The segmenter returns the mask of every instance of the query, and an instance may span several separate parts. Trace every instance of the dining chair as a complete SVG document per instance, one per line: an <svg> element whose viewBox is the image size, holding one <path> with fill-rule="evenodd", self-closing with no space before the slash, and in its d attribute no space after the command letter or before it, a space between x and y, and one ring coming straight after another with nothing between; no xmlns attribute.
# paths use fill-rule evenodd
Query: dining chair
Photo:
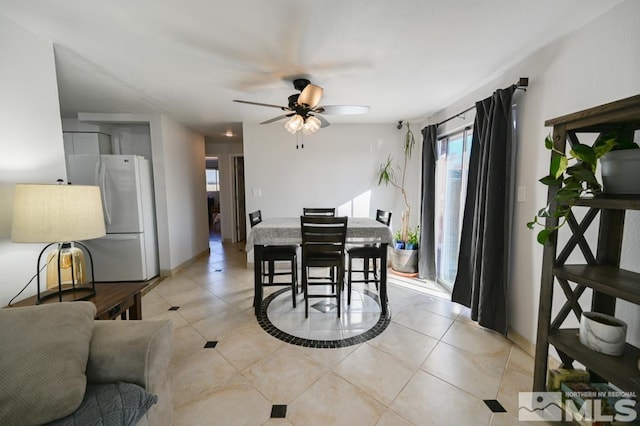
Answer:
<svg viewBox="0 0 640 426"><path fill-rule="evenodd" d="M303 208L303 215L306 216L319 216L334 217L335 215L335 208Z"/></svg>
<svg viewBox="0 0 640 426"><path fill-rule="evenodd" d="M374 282L378 291L380 280L378 273L378 260L381 256L380 251L382 247L378 244L366 244L352 247L347 250L348 262L347 299L349 306L351 302L351 295L352 283L365 283ZM378 209L376 213L376 221L388 226L390 225L392 213ZM362 259L363 263L363 269L352 269L354 259ZM362 273L365 278L357 280L352 278L354 273ZM370 269L370 264L373 264L373 269ZM369 278L370 274L373 275L373 279ZM386 265L379 265L382 267L386 267Z"/></svg>
<svg viewBox="0 0 640 426"><path fill-rule="evenodd" d="M347 217L326 217L300 216L302 243L302 259L301 278L305 304L305 318L308 318L309 298L336 298L338 319L341 315L341 295L344 279L345 246L347 226ZM311 277L309 273L311 268L329 268L332 272L329 277ZM309 292L309 286L326 286L331 285L331 291L322 293Z"/></svg>
<svg viewBox="0 0 640 426"><path fill-rule="evenodd" d="M335 208L303 208L303 215L308 216L333 217L335 217ZM335 273L334 275L335 269L330 269L330 273L329 278L333 281L335 281Z"/></svg>
<svg viewBox="0 0 640 426"><path fill-rule="evenodd" d="M291 286L293 307L296 308L297 278L297 245L267 245L262 248L262 264L261 284L263 287L272 286ZM249 219L251 228L262 222L261 210L249 213ZM286 262L290 262L290 269L276 271L275 266L276 262ZM275 282L275 276L290 276L292 281L281 281ZM265 282L265 278L269 279Z"/></svg>

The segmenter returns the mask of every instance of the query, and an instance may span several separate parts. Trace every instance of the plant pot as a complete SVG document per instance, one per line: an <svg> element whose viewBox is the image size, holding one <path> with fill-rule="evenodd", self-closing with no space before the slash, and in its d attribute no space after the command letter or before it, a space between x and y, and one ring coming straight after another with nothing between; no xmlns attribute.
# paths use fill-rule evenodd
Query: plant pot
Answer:
<svg viewBox="0 0 640 426"><path fill-rule="evenodd" d="M402 250L400 249L404 249L405 243L401 241L396 241L394 244L395 249Z"/></svg>
<svg viewBox="0 0 640 426"><path fill-rule="evenodd" d="M408 273L416 273L418 270L418 250L409 250L392 248L390 257L392 269L399 272Z"/></svg>
<svg viewBox="0 0 640 426"><path fill-rule="evenodd" d="M608 194L631 195L640 195L640 149L611 151L605 155L600 159L603 185L603 192Z"/></svg>
<svg viewBox="0 0 640 426"><path fill-rule="evenodd" d="M405 249L408 250L417 250L418 246L417 244L407 243L405 243Z"/></svg>
<svg viewBox="0 0 640 426"><path fill-rule="evenodd" d="M596 312L583 312L580 320L579 339L582 344L595 351L608 355L621 356L624 350L626 338L627 324L617 318L604 314Z"/></svg>

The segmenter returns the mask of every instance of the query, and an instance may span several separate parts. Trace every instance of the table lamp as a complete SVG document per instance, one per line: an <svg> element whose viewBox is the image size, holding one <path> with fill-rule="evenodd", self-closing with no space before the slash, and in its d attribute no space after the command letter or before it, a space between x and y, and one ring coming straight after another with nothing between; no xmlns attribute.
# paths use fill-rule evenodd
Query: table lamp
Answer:
<svg viewBox="0 0 640 426"><path fill-rule="evenodd" d="M17 184L15 188L14 209L11 240L20 243L48 243L40 253L36 269L37 283L37 303L56 296L60 302L68 300L83 300L95 295L95 285L93 277L93 263L91 254L87 247L79 241L102 237L106 234L100 191L98 186L51 184ZM87 254L91 263L92 278L90 284L86 278L83 250L76 246L82 247ZM46 267L47 273L47 288L41 288L40 273ZM45 265L41 266L43 255L49 250ZM55 245L57 249L50 250Z"/></svg>

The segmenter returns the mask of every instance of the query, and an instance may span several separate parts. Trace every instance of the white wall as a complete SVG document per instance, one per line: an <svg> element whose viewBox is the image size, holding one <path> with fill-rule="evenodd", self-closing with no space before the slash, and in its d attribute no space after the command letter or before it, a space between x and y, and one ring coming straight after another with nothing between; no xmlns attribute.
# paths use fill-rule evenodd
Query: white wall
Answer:
<svg viewBox="0 0 640 426"><path fill-rule="evenodd" d="M640 2L628 0L597 19L565 37L543 48L516 65L495 80L429 119L428 123L434 123L461 111L491 94L493 90L515 83L519 77L529 77L530 86L526 93L518 95L519 101L520 125L516 185L526 187L527 200L515 205L513 237L512 270L509 286L509 324L511 328L531 342L535 342L542 256L542 247L535 241L535 234L524 226L546 202L546 188L536 181L548 173L549 152L543 148L543 140L552 129L543 127L545 120L640 93L640 25ZM638 268L637 258L640 247L638 233L632 238L627 240L622 263L628 269ZM628 309L621 316L636 318L629 323L638 324L638 315ZM556 291L555 311L558 310L563 299L560 291ZM639 225L626 225L638 231Z"/></svg>
<svg viewBox="0 0 640 426"><path fill-rule="evenodd" d="M151 131L155 184L162 187L163 191L156 190L156 205L158 221L166 226L161 231L159 225L159 242L162 246L160 262L162 273L167 273L208 250L208 211L206 193L204 137L182 125L165 116L161 116L151 121Z"/></svg>
<svg viewBox="0 0 640 426"><path fill-rule="evenodd" d="M38 254L43 245L37 244L18 244L10 242L13 204L14 183L54 183L59 178L66 179L62 132L52 43L42 39L10 21L0 15L0 210L0 306L4 306L24 287L35 272ZM35 283L28 287L19 299L35 294Z"/></svg>
<svg viewBox="0 0 640 426"><path fill-rule="evenodd" d="M247 213L260 209L264 217L301 215L303 207L336 207L341 215L374 217L377 208L392 211L392 229L399 229L401 213L404 207L399 191L391 187L377 186L377 170L390 153L397 160L402 160L404 130L395 129L397 123L360 125L334 124L304 138L304 149L296 149L297 135L291 135L280 124L260 125L244 123L243 127L244 145ZM417 145L407 172L406 187L412 197L410 203L412 207L411 225L416 226L419 218L419 192L420 182L418 175L421 154L420 149L422 137L413 125Z"/></svg>
<svg viewBox="0 0 640 426"><path fill-rule="evenodd" d="M221 236L224 241L233 241L235 237L233 225L234 206L233 185L233 180L234 166L233 168L234 157L243 155L243 144L239 143L218 143L207 141L205 143L205 154L209 157L218 157L218 163L220 183L219 199L221 218Z"/></svg>
<svg viewBox="0 0 640 426"><path fill-rule="evenodd" d="M114 126L111 131L113 146L114 144L114 154L131 155L136 155L141 156L152 161L153 157L151 147L149 123L144 124L134 124Z"/></svg>

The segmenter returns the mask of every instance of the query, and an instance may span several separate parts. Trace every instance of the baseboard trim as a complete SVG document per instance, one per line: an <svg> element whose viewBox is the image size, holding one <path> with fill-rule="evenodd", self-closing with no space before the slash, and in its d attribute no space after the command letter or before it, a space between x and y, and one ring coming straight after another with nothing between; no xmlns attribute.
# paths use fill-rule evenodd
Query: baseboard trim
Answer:
<svg viewBox="0 0 640 426"><path fill-rule="evenodd" d="M535 359L535 353L536 345L530 341L510 327L509 326L507 337L510 341L524 351ZM553 356L553 353L550 349L548 357L548 368L558 368L561 363L557 358Z"/></svg>
<svg viewBox="0 0 640 426"><path fill-rule="evenodd" d="M208 246L207 249L199 253L193 257L187 260L176 267L171 269L160 269L160 277L165 278L174 276L182 270L193 263L201 258L210 256L210 249Z"/></svg>
<svg viewBox="0 0 640 426"><path fill-rule="evenodd" d="M509 327L507 334L507 338L513 343L521 349L533 357L535 357L535 344L531 342L526 338L514 330L513 328Z"/></svg>

